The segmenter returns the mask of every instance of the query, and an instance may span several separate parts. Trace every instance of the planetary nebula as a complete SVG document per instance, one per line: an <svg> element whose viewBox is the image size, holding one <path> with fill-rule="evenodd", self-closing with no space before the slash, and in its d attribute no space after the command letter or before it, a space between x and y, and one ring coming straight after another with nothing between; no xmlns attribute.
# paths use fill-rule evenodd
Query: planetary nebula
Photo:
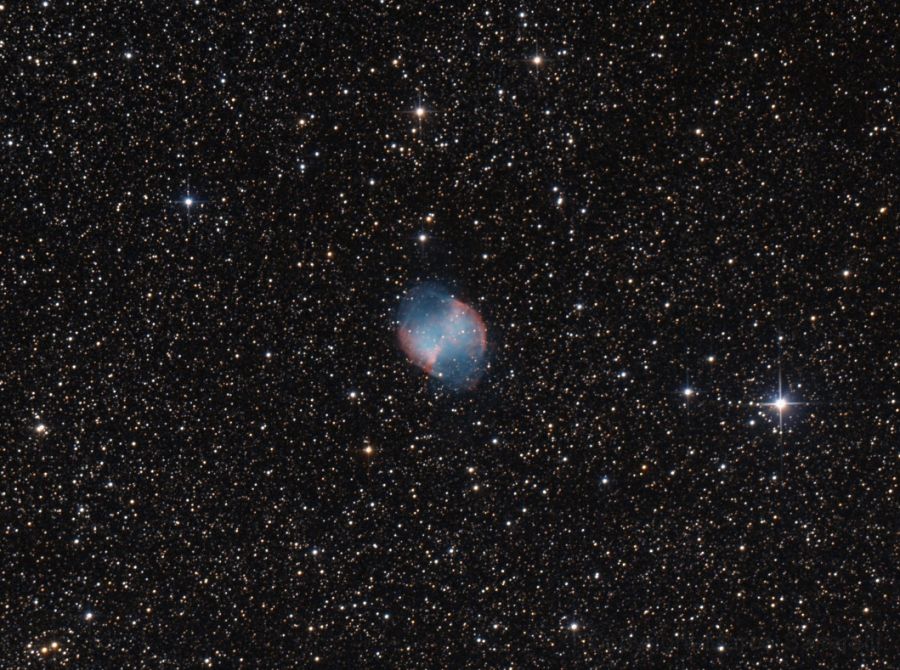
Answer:
<svg viewBox="0 0 900 670"><path fill-rule="evenodd" d="M487 338L485 325L477 311L465 303L455 298L440 285L428 283L419 285L408 292L399 308L397 335L400 346L411 362L433 377L452 388L471 388L477 383L486 349Z"/></svg>

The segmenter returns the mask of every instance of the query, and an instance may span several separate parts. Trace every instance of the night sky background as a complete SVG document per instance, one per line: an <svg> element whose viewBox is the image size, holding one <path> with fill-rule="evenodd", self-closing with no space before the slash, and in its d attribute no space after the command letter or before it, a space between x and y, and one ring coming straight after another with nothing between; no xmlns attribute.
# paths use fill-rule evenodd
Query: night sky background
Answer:
<svg viewBox="0 0 900 670"><path fill-rule="evenodd" d="M464 3L77 2L7 0L0 10L0 343L0 668L144 668L898 668L900 396L897 121L900 19L889 3L476 2ZM473 389L447 389L408 361L396 342L396 311L406 292L421 281L437 282L482 315L489 338L484 373Z"/></svg>

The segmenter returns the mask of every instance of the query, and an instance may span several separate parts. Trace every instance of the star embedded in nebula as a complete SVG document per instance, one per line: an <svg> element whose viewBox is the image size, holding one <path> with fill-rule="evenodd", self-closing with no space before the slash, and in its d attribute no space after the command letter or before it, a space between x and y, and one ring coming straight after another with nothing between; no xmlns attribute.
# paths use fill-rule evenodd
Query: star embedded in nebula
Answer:
<svg viewBox="0 0 900 670"><path fill-rule="evenodd" d="M477 311L467 304L452 296L448 291L438 284L426 283L417 286L407 293L399 309L397 335L400 346L411 362L447 386L458 389L474 387L480 376L487 345L486 327Z"/></svg>

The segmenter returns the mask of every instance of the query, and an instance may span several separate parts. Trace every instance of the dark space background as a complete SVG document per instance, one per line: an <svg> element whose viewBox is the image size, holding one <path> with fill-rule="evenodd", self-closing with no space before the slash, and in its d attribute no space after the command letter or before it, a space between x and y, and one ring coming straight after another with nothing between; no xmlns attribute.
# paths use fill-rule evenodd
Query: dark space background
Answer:
<svg viewBox="0 0 900 670"><path fill-rule="evenodd" d="M519 3L19 2L6 0L0 13L0 196L0 668L615 668L898 668L898 650L898 294L898 16L888 3ZM476 389L456 393L431 382L398 351L393 321L404 291L420 280L443 282L482 313L490 339L490 364Z"/></svg>

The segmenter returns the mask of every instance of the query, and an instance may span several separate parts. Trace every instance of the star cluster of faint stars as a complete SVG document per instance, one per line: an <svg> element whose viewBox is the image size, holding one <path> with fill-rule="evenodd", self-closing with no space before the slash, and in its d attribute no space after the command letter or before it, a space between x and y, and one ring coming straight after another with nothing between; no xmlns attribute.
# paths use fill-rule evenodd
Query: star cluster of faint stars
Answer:
<svg viewBox="0 0 900 670"><path fill-rule="evenodd" d="M1 131L7 220L0 233L2 533L0 667L423 668L737 667L896 668L898 431L900 226L897 219L897 17L879 3L766 5L503 3L254 4L237 9L195 0L173 9L137 3L114 12L49 0L0 5L6 115ZM409 363L393 335L404 294L422 282L437 282L482 316L488 333L483 374L474 388L450 389Z"/></svg>

